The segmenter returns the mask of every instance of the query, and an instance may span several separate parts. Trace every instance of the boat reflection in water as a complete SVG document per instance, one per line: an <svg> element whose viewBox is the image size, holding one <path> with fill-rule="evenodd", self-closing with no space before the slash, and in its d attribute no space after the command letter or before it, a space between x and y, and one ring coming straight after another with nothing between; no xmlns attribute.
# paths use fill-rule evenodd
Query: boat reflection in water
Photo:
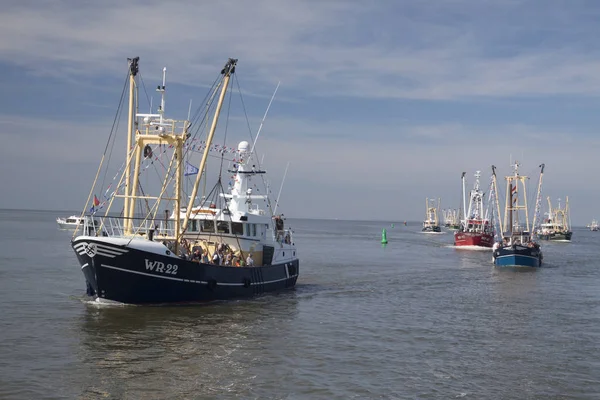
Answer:
<svg viewBox="0 0 600 400"><path fill-rule="evenodd" d="M85 395L112 398L186 398L211 397L232 390L236 393L248 393L248 397L257 398L254 380L263 362L285 362L280 358L285 356L286 341L297 327L297 295L294 290L247 300L219 302L198 306L181 306L145 307L126 305L98 306L92 301L80 317L81 339L78 354L84 367L81 372L86 388Z"/></svg>

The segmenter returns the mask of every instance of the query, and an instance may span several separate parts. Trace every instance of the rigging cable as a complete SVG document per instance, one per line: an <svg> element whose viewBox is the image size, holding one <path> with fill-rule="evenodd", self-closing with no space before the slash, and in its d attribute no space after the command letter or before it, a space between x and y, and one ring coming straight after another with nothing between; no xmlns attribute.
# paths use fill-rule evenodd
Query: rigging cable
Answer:
<svg viewBox="0 0 600 400"><path fill-rule="evenodd" d="M86 202L83 209L80 217L80 221L82 221L86 211L87 207L90 202L93 193L99 176L101 171L109 144L114 135L116 128L118 125L118 119L125 95L130 72L130 68L128 66L127 73L120 98L119 105L114 117L113 122L105 148L99 165L91 188ZM78 224L71 239L74 239L78 229L79 225ZM106 175L105 171L104 178ZM113 141L114 144L114 138ZM110 161L110 155L109 158Z"/></svg>

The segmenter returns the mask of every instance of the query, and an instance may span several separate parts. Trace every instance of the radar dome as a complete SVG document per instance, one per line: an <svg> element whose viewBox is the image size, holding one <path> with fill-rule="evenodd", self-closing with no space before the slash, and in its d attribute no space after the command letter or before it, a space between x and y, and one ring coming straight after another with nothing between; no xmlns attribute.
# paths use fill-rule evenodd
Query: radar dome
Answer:
<svg viewBox="0 0 600 400"><path fill-rule="evenodd" d="M241 152L246 152L248 151L249 143L247 141L243 141L238 144L238 151Z"/></svg>

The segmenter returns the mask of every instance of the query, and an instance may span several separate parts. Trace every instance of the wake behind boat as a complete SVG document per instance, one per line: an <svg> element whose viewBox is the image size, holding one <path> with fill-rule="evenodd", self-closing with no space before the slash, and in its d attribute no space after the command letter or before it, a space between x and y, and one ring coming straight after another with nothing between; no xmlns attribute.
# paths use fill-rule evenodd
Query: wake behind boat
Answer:
<svg viewBox="0 0 600 400"><path fill-rule="evenodd" d="M299 261L292 230L285 227L285 218L272 209L267 189L260 195L259 181L265 173L248 141L241 141L236 149L212 144L218 120L230 80L235 71L237 60L229 59L195 119L182 121L164 118L166 68L163 72L163 82L157 89L161 96L161 104L157 114L137 114L138 58L129 59L129 115L124 168L107 187L95 212L106 206L97 234L77 236L71 243L86 279L88 295L117 302L138 304L210 301L245 297L295 287L299 272ZM206 170L210 150L216 152L217 164L228 162L231 181L227 190L222 185L223 172L219 166L216 176L217 183L208 195L198 199L199 184ZM190 196L183 195L184 172L196 176ZM183 162L197 150L202 156L198 168ZM147 179L160 174L157 184L141 188ZM108 216L111 208L120 211L116 203L122 204L119 217ZM209 109L214 112L209 129ZM188 198L189 202L185 208L180 201ZM207 137L200 141L203 128Z"/></svg>
<svg viewBox="0 0 600 400"><path fill-rule="evenodd" d="M540 267L542 262L542 252L538 243L534 242L531 236L527 206L526 183L527 177L518 173L519 163L513 164L514 174L510 176L506 176L507 188L505 205L504 220L501 226L501 232L503 239L502 243L495 243L493 247L493 255L494 265L499 266L530 267ZM538 199L540 194L544 165L541 163L541 171L538 189ZM494 192L497 193L495 168L492 165Z"/></svg>
<svg viewBox="0 0 600 400"><path fill-rule="evenodd" d="M469 202L467 207L465 192L465 173L462 174L463 204L464 214L465 218L461 222L460 228L454 235L454 245L459 247L470 246L474 246L491 248L494 241L494 229L489 217L489 210L484 210L484 193L480 188L479 177L480 179L480 171L477 171L475 175L476 180L474 186L469 195Z"/></svg>

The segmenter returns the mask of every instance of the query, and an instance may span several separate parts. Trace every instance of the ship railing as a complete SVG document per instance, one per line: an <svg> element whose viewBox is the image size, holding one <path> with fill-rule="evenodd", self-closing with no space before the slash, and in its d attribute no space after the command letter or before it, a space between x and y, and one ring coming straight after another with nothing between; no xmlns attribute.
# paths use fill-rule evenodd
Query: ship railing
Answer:
<svg viewBox="0 0 600 400"><path fill-rule="evenodd" d="M172 221L154 221L143 218L135 218L113 217L108 217L99 219L94 222L85 221L84 228L87 233L91 235L117 237L121 237L126 235L124 220L128 219L132 221L132 226L131 231L135 236L146 237L152 236L153 238L168 237L173 237L175 232Z"/></svg>
<svg viewBox="0 0 600 400"><path fill-rule="evenodd" d="M293 239L293 233L292 229L287 229L281 230L277 230L276 233L276 240L278 243L285 244L291 244L294 242Z"/></svg>
<svg viewBox="0 0 600 400"><path fill-rule="evenodd" d="M150 117L149 121L141 123L142 128L143 129L139 132L146 135L157 134L182 135L185 134L185 130L189 123L188 121L184 120L179 120L163 119L162 123L159 122L159 115L155 114L138 114L137 117Z"/></svg>

